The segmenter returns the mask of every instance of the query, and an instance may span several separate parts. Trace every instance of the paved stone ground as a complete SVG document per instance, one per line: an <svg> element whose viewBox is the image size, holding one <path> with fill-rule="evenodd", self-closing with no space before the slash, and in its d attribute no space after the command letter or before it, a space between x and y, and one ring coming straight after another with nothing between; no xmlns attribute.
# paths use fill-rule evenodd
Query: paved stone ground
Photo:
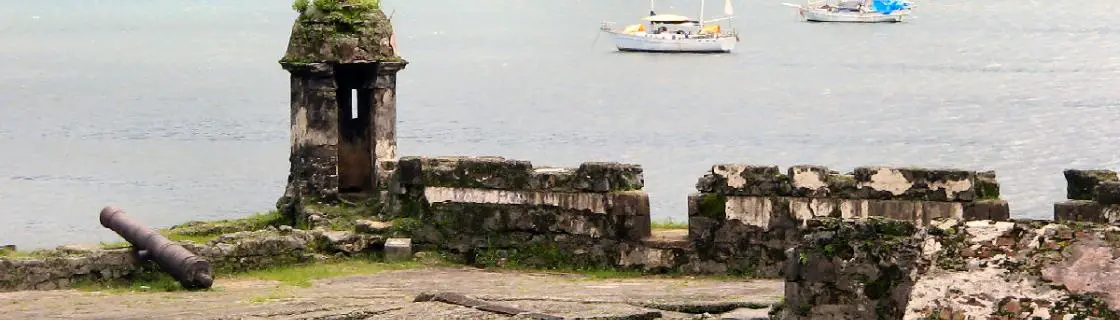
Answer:
<svg viewBox="0 0 1120 320"><path fill-rule="evenodd" d="M449 292L528 311L571 319L683 319L704 318L703 312L708 311L714 318L737 319L761 319L767 313L764 307L781 300L783 284L776 280L741 280L641 278L625 279L593 279L577 275L517 272L497 272L466 268L427 268L318 280L309 288L297 288L269 281L219 279L215 284L216 290L200 292L120 293L87 292L74 290L54 291L32 291L0 293L0 314L5 319L34 319L55 318L78 319L498 319L510 316L442 302L412 302L421 293Z"/></svg>

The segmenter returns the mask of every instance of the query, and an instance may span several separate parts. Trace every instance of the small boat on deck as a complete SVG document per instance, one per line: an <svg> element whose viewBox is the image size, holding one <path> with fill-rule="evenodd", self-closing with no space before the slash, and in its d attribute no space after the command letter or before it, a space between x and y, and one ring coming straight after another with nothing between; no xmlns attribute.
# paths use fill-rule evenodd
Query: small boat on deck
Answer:
<svg viewBox="0 0 1120 320"><path fill-rule="evenodd" d="M784 3L782 4L798 9L799 16L806 21L817 22L877 23L892 22L902 22L911 12L913 6L910 2L902 0L825 0L821 1L811 1L803 5Z"/></svg>
<svg viewBox="0 0 1120 320"><path fill-rule="evenodd" d="M724 20L731 21L733 13L730 0L725 0L725 17L706 21L703 20L703 1L701 1L700 19L694 20L686 16L671 14L656 14L653 9L653 1L651 0L651 8L649 17L642 18L649 24L639 24L629 25L623 28L617 28L613 22L603 22L600 29L611 37L619 51L654 52L710 53L731 52L739 40L738 36L734 29L727 33L720 24L712 24Z"/></svg>

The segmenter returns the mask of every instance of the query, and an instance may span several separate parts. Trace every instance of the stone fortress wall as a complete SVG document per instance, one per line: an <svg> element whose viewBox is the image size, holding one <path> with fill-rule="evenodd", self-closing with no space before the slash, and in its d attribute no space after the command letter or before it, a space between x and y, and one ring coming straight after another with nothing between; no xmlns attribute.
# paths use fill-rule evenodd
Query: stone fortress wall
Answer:
<svg viewBox="0 0 1120 320"><path fill-rule="evenodd" d="M688 231L651 231L648 195L643 190L643 171L639 165L616 163L586 163L577 168L534 168L529 162L495 157L406 157L397 164L403 215L421 219L424 231L416 232L413 241L471 255L481 255L484 263L513 259L520 263L550 265L535 255L562 256L564 261L584 265L639 269L646 271L703 274L731 274L778 277L785 257L784 251L802 239L806 220L822 217L851 218L884 217L922 225L940 217L961 220L1008 220L1010 215L1007 201L1000 200L994 172L873 167L858 168L850 174L840 174L819 166L793 166L784 174L778 167L719 163L698 179L697 193L689 196Z"/></svg>
<svg viewBox="0 0 1120 320"><path fill-rule="evenodd" d="M187 248L212 260L220 270L235 270L263 264L314 261L314 246L326 253L354 253L384 248L386 236L355 235L372 222L390 228L393 221L412 221L406 233L414 246L465 255L466 262L485 266L513 264L529 267L611 268L639 270L651 273L718 274L781 277L787 259L786 250L795 247L812 230L808 223L821 218L860 219L880 217L923 226L935 221L1010 221L1008 202L999 199L999 185L993 172L941 169L861 167L846 175L818 166L793 166L783 172L776 166L716 164L697 180L697 192L681 199L688 201L688 230L651 230L649 196L644 191L643 169L640 165L592 161L573 168L534 167L530 162L496 157L405 157L383 165L392 169L378 193L385 204L375 212L359 213L358 231L275 229L224 236L206 244L187 244ZM63 246L50 255L33 258L0 258L0 290L63 288L83 278L110 279L126 277L141 267L126 251ZM1117 208L1116 173L1102 170L1065 170L1071 200L1055 203L1055 221L1112 222ZM309 206L292 214L298 219L320 219Z"/></svg>

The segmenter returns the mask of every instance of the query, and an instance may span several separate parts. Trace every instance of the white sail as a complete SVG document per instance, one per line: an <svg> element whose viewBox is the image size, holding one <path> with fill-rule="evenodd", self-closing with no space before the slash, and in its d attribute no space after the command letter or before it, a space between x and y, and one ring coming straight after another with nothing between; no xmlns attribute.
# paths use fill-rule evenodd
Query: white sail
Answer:
<svg viewBox="0 0 1120 320"><path fill-rule="evenodd" d="M733 15L733 8L731 2L731 0L725 0L724 13L729 16Z"/></svg>

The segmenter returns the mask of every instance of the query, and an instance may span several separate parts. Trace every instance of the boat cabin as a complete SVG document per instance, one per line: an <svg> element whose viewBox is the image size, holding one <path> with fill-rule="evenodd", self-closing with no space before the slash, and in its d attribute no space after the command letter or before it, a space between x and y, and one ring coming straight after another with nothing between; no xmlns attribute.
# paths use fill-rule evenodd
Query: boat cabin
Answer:
<svg viewBox="0 0 1120 320"><path fill-rule="evenodd" d="M649 16L642 19L650 23L648 28L643 25L634 25L627 28L627 32L644 32L648 34L673 34L687 36L691 36L705 34L716 34L720 33L720 28L719 24L707 25L701 28L699 21L684 16L667 14Z"/></svg>

